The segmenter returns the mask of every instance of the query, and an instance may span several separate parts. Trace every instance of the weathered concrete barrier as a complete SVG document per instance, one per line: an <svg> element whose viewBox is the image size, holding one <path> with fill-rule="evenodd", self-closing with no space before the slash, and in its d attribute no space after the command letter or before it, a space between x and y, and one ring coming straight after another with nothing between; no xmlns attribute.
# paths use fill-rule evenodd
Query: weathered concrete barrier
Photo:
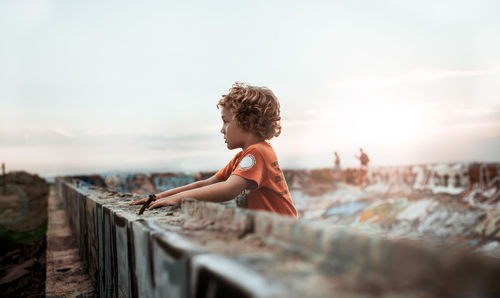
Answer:
<svg viewBox="0 0 500 298"><path fill-rule="evenodd" d="M381 236L367 235L353 229L288 218L265 212L252 212L219 204L199 202L194 200L184 200L181 208L168 207L147 211L141 217L136 214L140 207L127 205L137 197L93 187L78 187L61 179L57 180L58 193L64 199L71 224L79 244L81 257L88 262L88 270L95 283L100 296L107 297L372 297L383 295L402 297L500 297L500 265L498 260L455 250L451 252L406 240L390 240Z"/></svg>
<svg viewBox="0 0 500 298"><path fill-rule="evenodd" d="M320 194L331 191L340 181L344 184L364 187L367 191L385 194L409 194L417 192L429 192L435 195L441 194L460 195L472 190L475 196L475 200L488 203L498 203L500 199L500 163L443 163L441 164L430 164L399 166L388 166L370 167L369 169L347 168L340 171L329 168L306 170L297 170L285 169L284 173L288 186L292 189L305 191L311 194ZM199 172L195 174L175 173L152 173L148 175L139 173L119 174L111 174L104 177L97 175L75 176L71 178L97 186L103 186L123 192L144 193L158 192L188 184L197 180L208 178L216 172Z"/></svg>

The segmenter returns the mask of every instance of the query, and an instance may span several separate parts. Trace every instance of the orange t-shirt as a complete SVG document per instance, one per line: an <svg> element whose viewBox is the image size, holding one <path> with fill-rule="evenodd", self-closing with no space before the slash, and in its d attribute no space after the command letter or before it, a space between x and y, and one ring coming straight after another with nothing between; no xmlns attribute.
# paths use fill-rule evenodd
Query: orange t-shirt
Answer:
<svg viewBox="0 0 500 298"><path fill-rule="evenodd" d="M284 215L297 217L297 212L293 204L283 173L278 164L276 155L273 149L269 143L263 141L252 145L236 154L234 158L222 169L216 173L216 177L220 180L225 181L232 175L237 175L246 179L253 181L257 184L257 188L250 190L244 190L236 199L236 204L240 207L256 210L265 210Z"/></svg>

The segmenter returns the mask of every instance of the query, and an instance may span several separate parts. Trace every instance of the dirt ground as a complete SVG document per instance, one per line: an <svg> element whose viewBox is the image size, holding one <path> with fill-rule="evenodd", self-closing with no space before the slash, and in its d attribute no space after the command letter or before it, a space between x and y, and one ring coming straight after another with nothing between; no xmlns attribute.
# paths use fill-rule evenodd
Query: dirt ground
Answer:
<svg viewBox="0 0 500 298"><path fill-rule="evenodd" d="M28 243L17 243L4 239L0 239L0 292L3 297L41 297L45 296L46 260L45 254L47 245L46 238L37 241Z"/></svg>
<svg viewBox="0 0 500 298"><path fill-rule="evenodd" d="M47 242L46 238L47 218L47 204L48 184L40 177L23 172L7 173L6 178L5 194L4 185L0 186L0 288L0 296L11 297L45 297L46 263L46 254Z"/></svg>

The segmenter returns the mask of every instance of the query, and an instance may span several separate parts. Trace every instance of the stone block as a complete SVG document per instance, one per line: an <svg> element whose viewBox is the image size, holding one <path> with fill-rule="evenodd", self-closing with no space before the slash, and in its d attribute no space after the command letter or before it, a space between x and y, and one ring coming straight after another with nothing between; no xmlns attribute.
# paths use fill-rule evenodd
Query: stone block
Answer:
<svg viewBox="0 0 500 298"><path fill-rule="evenodd" d="M229 210L233 210L234 214L233 218L232 223L226 223L230 227L234 227L237 233L239 238L249 234L253 233L255 229L255 219L254 214L246 210L238 208L225 208Z"/></svg>
<svg viewBox="0 0 500 298"><path fill-rule="evenodd" d="M196 213L197 215L197 211L201 206L195 199L191 199L187 198L188 199L183 199L181 207L182 208L182 212L187 216L193 217Z"/></svg>
<svg viewBox="0 0 500 298"><path fill-rule="evenodd" d="M87 197L87 201L85 207L85 215L87 219L87 242L83 249L87 250L87 259L86 259L88 271L90 276L93 281L96 281L98 277L98 251L99 241L97 229L97 206L95 201Z"/></svg>
<svg viewBox="0 0 500 298"><path fill-rule="evenodd" d="M188 242L178 235L173 233L163 232L153 233L153 261L152 263L155 281L155 297L167 297L178 298L188 297L190 264L190 261L194 255L205 253L200 248Z"/></svg>
<svg viewBox="0 0 500 298"><path fill-rule="evenodd" d="M133 272L135 272L133 280L136 284L137 294L141 297L187 297L188 281L190 260L194 255L205 253L202 249L185 240L177 234L168 232L156 225L154 221L148 220L139 220L131 223L133 239L131 243L133 247L133 251L131 255L134 265Z"/></svg>
<svg viewBox="0 0 500 298"><path fill-rule="evenodd" d="M271 235L268 236L278 239L287 243L292 243L295 227L298 223L296 219L294 218L276 215L277 214L272 214L272 223L271 221L272 226Z"/></svg>
<svg viewBox="0 0 500 298"><path fill-rule="evenodd" d="M254 220L255 234L260 237L264 239L269 236L271 236L273 228L273 222L274 216L272 213L266 212L255 212L254 215Z"/></svg>
<svg viewBox="0 0 500 298"><path fill-rule="evenodd" d="M395 288L415 288L413 287L429 288L435 286L432 281L436 281L439 273L439 255L431 248L422 247L411 241L405 240L389 241L386 263L391 266L385 266L386 270L381 272L385 274L387 278Z"/></svg>
<svg viewBox="0 0 500 298"><path fill-rule="evenodd" d="M137 295L140 297L154 297L154 289L155 285L154 274L153 259L154 257L152 243L150 236L150 230L140 221L131 222L131 246L132 252L131 256L133 265L133 281L136 286Z"/></svg>
<svg viewBox="0 0 500 298"><path fill-rule="evenodd" d="M113 219L113 232L114 236L113 243L113 249L115 272L114 280L115 292L118 297L128 297L132 296L132 282L130 277L131 269L129 265L129 254L130 256L129 247L130 242L129 239L129 221L124 217L115 213Z"/></svg>
<svg viewBox="0 0 500 298"><path fill-rule="evenodd" d="M295 221L295 224L291 225L290 237L289 242L295 246L300 248L301 251L307 252L313 254L323 254L323 246L322 248L324 233L324 225L314 223L302 220L298 220L300 221Z"/></svg>
<svg viewBox="0 0 500 298"><path fill-rule="evenodd" d="M235 216L236 210L235 208L221 208L217 213L212 216L216 216L214 223L214 228L225 231L234 231L238 228L233 225L234 223ZM209 207L211 206L207 206L205 207Z"/></svg>
<svg viewBox="0 0 500 298"><path fill-rule="evenodd" d="M99 292L101 297L112 297L113 293L115 268L113 266L113 259L114 257L112 249L113 245L112 225L111 214L110 210L101 205L101 212L99 212L101 217L100 224L98 227L100 239L99 252Z"/></svg>
<svg viewBox="0 0 500 298"><path fill-rule="evenodd" d="M190 297L239 297L243 298L258 297L283 297L283 289L269 281L260 274L243 265L232 260L219 255L206 254L193 257L190 285Z"/></svg>

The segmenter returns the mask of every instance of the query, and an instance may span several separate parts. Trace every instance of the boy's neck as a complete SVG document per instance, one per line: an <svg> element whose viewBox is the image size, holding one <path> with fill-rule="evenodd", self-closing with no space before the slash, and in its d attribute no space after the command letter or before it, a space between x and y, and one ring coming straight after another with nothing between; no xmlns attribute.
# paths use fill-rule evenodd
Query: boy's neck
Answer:
<svg viewBox="0 0 500 298"><path fill-rule="evenodd" d="M254 134L250 135L247 141L247 143L246 141L243 147L242 146L243 151L247 149L249 146L262 142L263 140L262 138Z"/></svg>

